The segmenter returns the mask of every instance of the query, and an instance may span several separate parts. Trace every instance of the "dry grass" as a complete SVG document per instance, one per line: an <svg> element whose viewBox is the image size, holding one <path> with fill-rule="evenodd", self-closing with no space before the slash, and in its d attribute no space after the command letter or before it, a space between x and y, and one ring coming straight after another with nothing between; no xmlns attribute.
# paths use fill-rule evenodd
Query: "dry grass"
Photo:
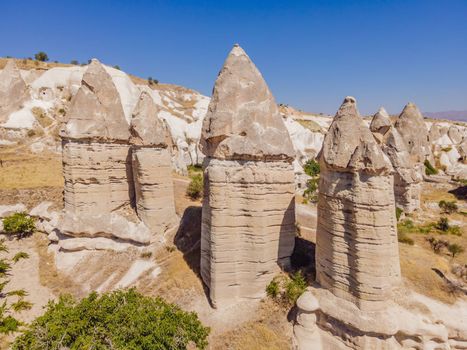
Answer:
<svg viewBox="0 0 467 350"><path fill-rule="evenodd" d="M290 349L291 339L290 331L291 327L287 320L286 314L288 310L282 308L268 298L262 301L260 308L255 314L252 320L244 323L234 329L216 336L212 338L211 345L212 349L258 350L286 350Z"/></svg>
<svg viewBox="0 0 467 350"><path fill-rule="evenodd" d="M70 67L74 65L69 64L50 62L42 62L35 60L25 59L21 59L13 58L18 68L23 70L40 69L46 70L49 69L56 67ZM0 69L3 69L6 64L8 60L7 58L0 58Z"/></svg>
<svg viewBox="0 0 467 350"><path fill-rule="evenodd" d="M299 124L313 132L322 132L322 127L317 123L311 120L296 119L296 120Z"/></svg>
<svg viewBox="0 0 467 350"><path fill-rule="evenodd" d="M46 186L59 187L63 187L62 166L60 155L50 153L34 154L30 152L18 150L12 150L10 151L4 151L0 153L0 159L2 162L0 168L0 189L9 189L34 188Z"/></svg>

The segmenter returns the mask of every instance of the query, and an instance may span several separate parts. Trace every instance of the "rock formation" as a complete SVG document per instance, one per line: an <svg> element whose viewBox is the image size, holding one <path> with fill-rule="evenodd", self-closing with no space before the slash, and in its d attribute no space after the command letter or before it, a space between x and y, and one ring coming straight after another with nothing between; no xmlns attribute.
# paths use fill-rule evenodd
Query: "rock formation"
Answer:
<svg viewBox="0 0 467 350"><path fill-rule="evenodd" d="M394 128L388 115L384 108L381 108L373 117L370 125L370 129L377 141L381 146L383 151L389 158L395 171L394 176L394 191L396 206L409 213L420 208L420 201L421 183L423 179L415 168L405 143L398 131Z"/></svg>
<svg viewBox="0 0 467 350"><path fill-rule="evenodd" d="M150 237L149 230L139 223L131 207L134 195L129 138L130 134L118 93L109 75L101 64L93 59L82 79L82 85L72 100L67 123L61 133L63 150L63 170L65 181L64 199L65 203L65 214L60 226L61 233L75 237L92 237L101 236L142 243L148 243Z"/></svg>
<svg viewBox="0 0 467 350"><path fill-rule="evenodd" d="M206 157L204 164L204 189L201 242L201 276L209 288L211 300L214 306L224 306L242 298L259 298L265 295L265 288L281 266L287 266L294 246L295 227L294 200L294 174L292 164L294 153L292 144L273 97L260 73L245 52L237 44L229 54L216 81L211 102L204 120L200 145Z"/></svg>
<svg viewBox="0 0 467 350"><path fill-rule="evenodd" d="M132 167L135 187L137 215L153 233L158 234L162 233L175 224L177 220L175 212L174 192L172 176L170 149L172 142L166 123L159 116L159 110L147 92L142 92L133 114L130 128L132 148Z"/></svg>
<svg viewBox="0 0 467 350"><path fill-rule="evenodd" d="M354 98L347 97L337 113L325 137L323 147L319 157L321 171L319 187L318 216L316 247L316 264L317 282L336 296L349 301L364 310L376 310L384 308L386 301L391 297L392 289L399 282L400 276L393 184L393 167L378 145L370 131L359 116Z"/></svg>
<svg viewBox="0 0 467 350"><path fill-rule="evenodd" d="M10 113L21 108L22 103L26 100L28 91L25 82L21 76L20 72L13 60L8 60L7 64L0 73L0 124L6 122Z"/></svg>
<svg viewBox="0 0 467 350"><path fill-rule="evenodd" d="M406 144L413 161L417 164L422 164L427 159L434 163L431 153L431 148L428 139L428 131L422 115L417 106L412 103L408 103L400 114L395 123L395 127L402 137ZM423 175L423 166L419 166L418 169Z"/></svg>

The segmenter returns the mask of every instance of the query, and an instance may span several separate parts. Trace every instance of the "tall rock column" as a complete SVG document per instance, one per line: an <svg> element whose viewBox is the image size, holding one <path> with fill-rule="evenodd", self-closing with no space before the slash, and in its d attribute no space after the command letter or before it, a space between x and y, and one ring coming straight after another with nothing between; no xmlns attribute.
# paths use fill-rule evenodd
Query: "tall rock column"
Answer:
<svg viewBox="0 0 467 350"><path fill-rule="evenodd" d="M359 116L354 98L348 96L339 109L325 137L322 150L319 156L321 170L319 188L318 215L316 249L316 264L317 282L336 296L351 302L363 310L376 310L384 307L400 277L400 272L393 186L393 167L378 145L370 131Z"/></svg>
<svg viewBox="0 0 467 350"><path fill-rule="evenodd" d="M131 217L133 212L130 206L134 198L134 191L129 140L129 126L125 118L119 94L110 76L100 62L93 59L82 78L82 85L72 100L68 120L61 133L63 150L63 170L65 181L64 199L65 203L65 214L59 229L65 234L74 237L112 237L144 243L148 243L148 234L142 230L129 227L125 216Z"/></svg>
<svg viewBox="0 0 467 350"><path fill-rule="evenodd" d="M295 155L291 141L274 99L260 73L244 51L237 44L229 54L217 78L208 111L203 123L200 145L206 157L204 164L204 190L201 241L201 274L203 280L210 290L211 303L215 306L224 306L241 299L261 298L265 293L265 288L282 265L288 266L294 245L295 228L294 199L294 174L292 162Z"/></svg>
<svg viewBox="0 0 467 350"><path fill-rule="evenodd" d="M397 130L393 126L389 117L385 109L381 108L373 117L370 125L370 129L378 142L381 146L383 151L389 158L395 170L394 177L394 191L396 206L409 213L420 208L420 203L421 183L423 179L419 172L414 168L414 164L408 151L405 143L402 137Z"/></svg>
<svg viewBox="0 0 467 350"><path fill-rule="evenodd" d="M137 215L156 236L163 233L168 229L176 224L177 220L175 209L170 149L172 143L169 131L164 121L159 116L159 110L148 93L143 91L135 108L131 123L132 165L135 187Z"/></svg>

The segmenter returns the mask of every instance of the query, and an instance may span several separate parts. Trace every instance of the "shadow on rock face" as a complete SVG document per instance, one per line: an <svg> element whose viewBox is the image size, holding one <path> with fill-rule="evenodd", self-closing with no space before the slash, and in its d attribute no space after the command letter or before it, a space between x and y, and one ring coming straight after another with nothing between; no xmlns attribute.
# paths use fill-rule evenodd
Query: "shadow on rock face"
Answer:
<svg viewBox="0 0 467 350"><path fill-rule="evenodd" d="M295 237L295 245L293 253L291 257L291 261L292 269L295 271L301 270L305 275L308 282L311 283L315 280L315 243L300 237Z"/></svg>
<svg viewBox="0 0 467 350"><path fill-rule="evenodd" d="M183 254L184 259L191 269L202 282L204 291L207 298L210 303L209 290L202 280L200 272L200 260L201 254L200 250L201 232L202 206L190 206L185 209L181 219L179 228L174 238L174 244Z"/></svg>

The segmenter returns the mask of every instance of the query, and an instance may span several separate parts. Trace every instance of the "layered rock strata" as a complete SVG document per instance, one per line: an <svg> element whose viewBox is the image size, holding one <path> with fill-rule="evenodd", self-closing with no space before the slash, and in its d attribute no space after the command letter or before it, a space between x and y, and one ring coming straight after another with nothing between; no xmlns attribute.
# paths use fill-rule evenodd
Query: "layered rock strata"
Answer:
<svg viewBox="0 0 467 350"><path fill-rule="evenodd" d="M240 299L260 298L264 296L266 286L278 271L280 266L288 266L293 249L295 232L293 150L292 144L273 97L260 73L243 50L237 44L229 54L215 84L213 96L203 123L200 146L206 157L204 164L204 190L201 241L201 273L203 280L210 290L211 303L216 307L228 305Z"/></svg>
<svg viewBox="0 0 467 350"><path fill-rule="evenodd" d="M134 196L134 191L129 140L130 135L118 92L110 76L97 60L92 61L82 78L82 85L72 100L68 119L61 133L62 139L63 170L65 181L64 202L65 200L64 216L60 226L61 233L75 237L91 237L102 236L140 243L148 243L150 236L149 231L139 223L131 207Z"/></svg>
<svg viewBox="0 0 467 350"><path fill-rule="evenodd" d="M23 102L27 99L28 95L27 85L21 76L20 72L13 60L8 60L7 64L0 73L0 124L7 121L9 114L21 108Z"/></svg>
<svg viewBox="0 0 467 350"><path fill-rule="evenodd" d="M148 92L142 92L134 111L130 129L132 148L132 166L135 189L137 215L155 235L163 233L177 222L177 217L175 213L174 190L173 186L170 149L172 145L171 138L167 126L163 120L159 118L159 111Z"/></svg>
<svg viewBox="0 0 467 350"><path fill-rule="evenodd" d="M381 108L373 117L370 125L370 129L383 151L389 158L395 171L394 176L394 191L396 206L409 213L420 208L420 203L421 183L423 180L418 171L416 171L405 143L398 131L394 128L388 115L384 108Z"/></svg>
<svg viewBox="0 0 467 350"><path fill-rule="evenodd" d="M323 148L319 156L321 170L319 188L317 235L316 244L316 264L317 282L336 296L351 302L364 310L376 310L384 308L387 300L391 297L392 289L400 281L400 272L396 226L393 181L393 167L358 114L355 98L347 97L337 113L324 140Z"/></svg>

